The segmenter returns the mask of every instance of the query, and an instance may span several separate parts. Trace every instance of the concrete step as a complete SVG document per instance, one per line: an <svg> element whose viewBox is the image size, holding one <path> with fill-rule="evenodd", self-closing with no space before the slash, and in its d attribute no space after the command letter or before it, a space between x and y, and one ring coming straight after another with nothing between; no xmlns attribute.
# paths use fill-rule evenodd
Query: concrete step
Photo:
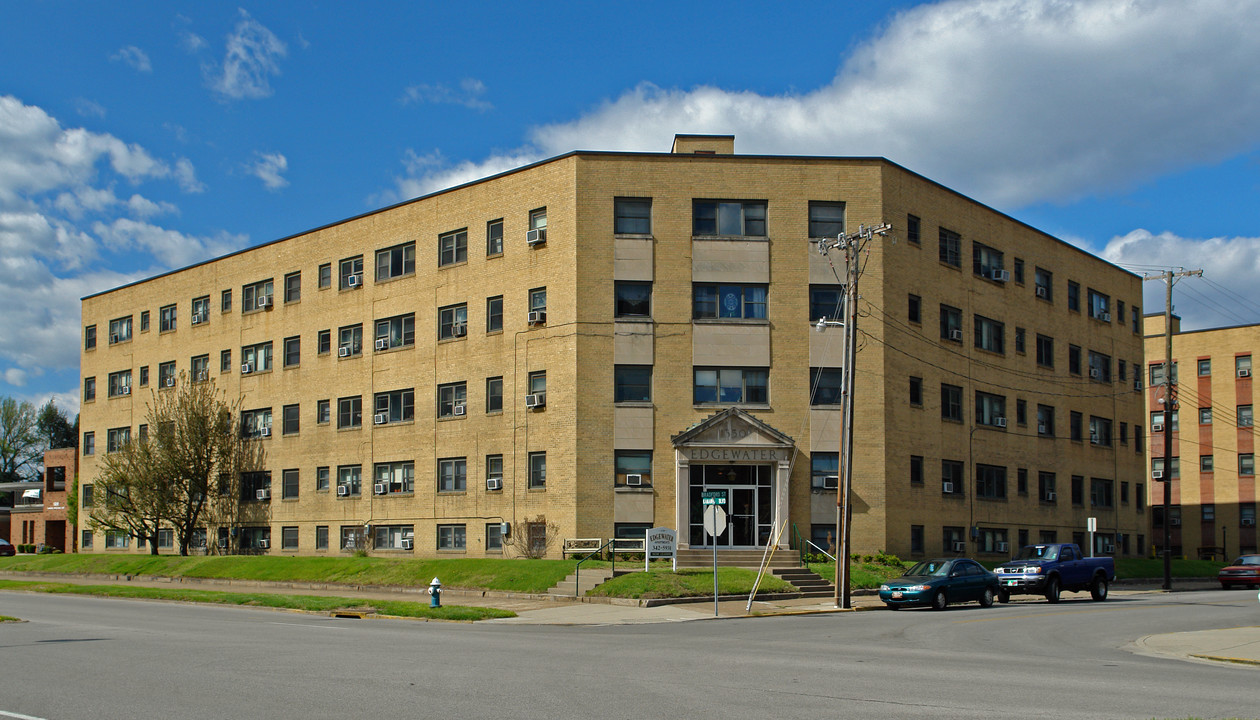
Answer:
<svg viewBox="0 0 1260 720"><path fill-rule="evenodd" d="M717 552L717 563L719 567L735 567L755 569L760 567L765 554L761 549L725 549L719 548ZM677 558L678 568L698 568L713 567L714 555L712 549L706 548L698 549L678 549ZM769 563L769 567L785 569L799 567L799 557L795 551L787 550L780 550L775 552Z"/></svg>
<svg viewBox="0 0 1260 720"><path fill-rule="evenodd" d="M584 595L590 590L616 576L620 576L634 571L618 569L615 574L611 569L601 568L582 569L579 573L571 574L548 590L548 594L571 597ZM580 587L575 586L580 580Z"/></svg>
<svg viewBox="0 0 1260 720"><path fill-rule="evenodd" d="M801 568L786 568L782 569L774 569L772 573L790 583L800 591L803 597L829 597L834 596L835 588L832 582L807 569Z"/></svg>

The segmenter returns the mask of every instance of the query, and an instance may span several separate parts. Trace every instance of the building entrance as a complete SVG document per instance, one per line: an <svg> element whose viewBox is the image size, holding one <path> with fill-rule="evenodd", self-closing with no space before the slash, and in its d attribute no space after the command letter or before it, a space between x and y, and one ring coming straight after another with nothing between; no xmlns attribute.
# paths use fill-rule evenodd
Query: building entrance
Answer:
<svg viewBox="0 0 1260 720"><path fill-rule="evenodd" d="M772 465L690 465L690 506L691 512L690 543L692 547L712 547L714 543L720 548L744 548L763 547L769 540L773 520ZM726 493L727 503L724 508L728 515L727 530L716 538L709 537L703 528L704 511L702 493L707 491L722 491Z"/></svg>

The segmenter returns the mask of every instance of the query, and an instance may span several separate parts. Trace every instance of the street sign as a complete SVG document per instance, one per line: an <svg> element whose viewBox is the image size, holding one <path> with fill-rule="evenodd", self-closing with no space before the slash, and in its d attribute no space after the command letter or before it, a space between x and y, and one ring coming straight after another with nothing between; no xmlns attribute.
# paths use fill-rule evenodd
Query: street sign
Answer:
<svg viewBox="0 0 1260 720"><path fill-rule="evenodd" d="M1087 520L1087 532L1097 532L1097 517L1088 517Z"/></svg>
<svg viewBox="0 0 1260 720"><path fill-rule="evenodd" d="M704 515L704 529L710 536L715 538L723 534L727 528L727 514L725 510L717 505L711 505L705 508Z"/></svg>
<svg viewBox="0 0 1260 720"><path fill-rule="evenodd" d="M725 505L727 502L727 495L726 491L702 491L702 504L707 506L714 505Z"/></svg>

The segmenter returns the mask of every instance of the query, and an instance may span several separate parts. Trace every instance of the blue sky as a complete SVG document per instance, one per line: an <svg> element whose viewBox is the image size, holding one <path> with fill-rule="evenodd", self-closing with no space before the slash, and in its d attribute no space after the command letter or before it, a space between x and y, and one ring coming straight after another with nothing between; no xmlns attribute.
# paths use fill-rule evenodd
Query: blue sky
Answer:
<svg viewBox="0 0 1260 720"><path fill-rule="evenodd" d="M668 150L674 132L735 133L737 153L883 156L1135 271L1202 267L1205 277L1178 283L1174 307L1189 328L1260 322L1260 37L1260 2L1192 0L1077 2L1049 0L957 0L937 3L891 2L386 3L26 2L0 26L0 317L0 393L39 402L51 397L73 413L78 411L79 298L126 282L335 221L433 190L571 150ZM1163 310L1162 285L1149 282L1145 310Z"/></svg>

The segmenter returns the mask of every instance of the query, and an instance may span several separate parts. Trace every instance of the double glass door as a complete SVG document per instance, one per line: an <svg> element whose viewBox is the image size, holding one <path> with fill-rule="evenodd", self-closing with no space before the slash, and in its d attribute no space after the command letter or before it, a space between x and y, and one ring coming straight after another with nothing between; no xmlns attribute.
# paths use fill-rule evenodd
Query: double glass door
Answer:
<svg viewBox="0 0 1260 720"><path fill-rule="evenodd" d="M691 468L691 546L696 547L711 547L716 543L717 547L763 547L768 541L773 516L772 493L770 484L771 468L767 466L693 466ZM727 515L727 526L723 533L714 538L706 533L703 528L705 507L702 501L702 492L725 492L727 503L721 506Z"/></svg>

